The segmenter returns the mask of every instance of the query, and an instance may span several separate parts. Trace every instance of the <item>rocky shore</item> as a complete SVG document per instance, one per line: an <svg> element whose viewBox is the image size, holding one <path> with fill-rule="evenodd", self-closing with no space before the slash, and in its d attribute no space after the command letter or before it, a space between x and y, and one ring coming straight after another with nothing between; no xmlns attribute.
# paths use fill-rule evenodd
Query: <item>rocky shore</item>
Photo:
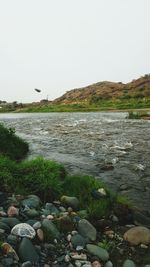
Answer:
<svg viewBox="0 0 150 267"><path fill-rule="evenodd" d="M134 211L126 206L112 211L106 216L98 220L89 220L87 216L87 211L80 208L78 199L74 197L63 196L59 199L52 202L42 203L40 199L37 195L31 195L24 197L20 195L11 195L0 191L0 267L114 267L150 267L150 216L143 214L139 211Z"/></svg>

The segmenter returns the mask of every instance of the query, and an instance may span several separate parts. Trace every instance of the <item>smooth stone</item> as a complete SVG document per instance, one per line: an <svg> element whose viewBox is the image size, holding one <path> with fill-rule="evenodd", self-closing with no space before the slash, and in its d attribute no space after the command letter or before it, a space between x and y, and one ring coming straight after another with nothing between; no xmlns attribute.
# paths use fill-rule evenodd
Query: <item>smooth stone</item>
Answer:
<svg viewBox="0 0 150 267"><path fill-rule="evenodd" d="M9 267L13 266L14 260L13 258L9 257L7 258L3 258L1 262L5 267Z"/></svg>
<svg viewBox="0 0 150 267"><path fill-rule="evenodd" d="M107 250L104 249L98 246L91 244L87 244L86 247L89 253L93 255L98 257L100 259L104 261L107 261L109 259L109 255L107 251Z"/></svg>
<svg viewBox="0 0 150 267"><path fill-rule="evenodd" d="M104 267L113 267L113 263L110 261L109 261L105 263Z"/></svg>
<svg viewBox="0 0 150 267"><path fill-rule="evenodd" d="M97 232L95 228L88 220L84 219L83 219L79 221L78 226L78 231L83 237L88 238L92 241L95 241L96 240L96 236Z"/></svg>
<svg viewBox="0 0 150 267"><path fill-rule="evenodd" d="M7 211L8 218L9 217L11 217L18 216L19 212L17 208L13 206L10 206Z"/></svg>
<svg viewBox="0 0 150 267"><path fill-rule="evenodd" d="M67 206L67 207L71 207L75 210L77 210L79 206L79 201L76 197L62 196L61 198L61 202Z"/></svg>
<svg viewBox="0 0 150 267"><path fill-rule="evenodd" d="M60 238L60 234L58 230L51 220L45 219L42 222L42 229L44 233L44 239L53 241L54 239L58 239Z"/></svg>
<svg viewBox="0 0 150 267"><path fill-rule="evenodd" d="M12 228L11 233L11 234L16 235L22 237L27 237L31 239L35 237L36 233L33 227L28 224L24 223L19 223L21 224L18 224Z"/></svg>
<svg viewBox="0 0 150 267"><path fill-rule="evenodd" d="M37 235L38 239L42 242L44 239L44 235L43 230L39 228L38 230L37 228Z"/></svg>
<svg viewBox="0 0 150 267"><path fill-rule="evenodd" d="M39 213L36 209L32 208L33 209L29 209L24 213L30 218L34 218L40 215L39 214Z"/></svg>
<svg viewBox="0 0 150 267"><path fill-rule="evenodd" d="M26 223L33 227L34 229L33 225L38 222L36 219L30 219L25 222Z"/></svg>
<svg viewBox="0 0 150 267"><path fill-rule="evenodd" d="M8 243L4 242L6 243L2 243L1 248L3 254L6 255L10 254L13 255L13 258L18 261L19 261L19 258L16 252L12 246Z"/></svg>
<svg viewBox="0 0 150 267"><path fill-rule="evenodd" d="M29 261L25 261L27 262L22 263L21 267L32 267L33 266L31 262Z"/></svg>
<svg viewBox="0 0 150 267"><path fill-rule="evenodd" d="M57 214L55 215L59 214L59 210L57 209L53 203L46 203L45 208L46 210L50 211L50 214Z"/></svg>
<svg viewBox="0 0 150 267"><path fill-rule="evenodd" d="M5 232L5 230L0 228L0 236L2 236Z"/></svg>
<svg viewBox="0 0 150 267"><path fill-rule="evenodd" d="M41 211L41 215L44 215L46 218L48 215L52 215L51 214L50 210L46 209L42 209Z"/></svg>
<svg viewBox="0 0 150 267"><path fill-rule="evenodd" d="M39 256L36 251L34 246L30 240L28 238L24 237L19 245L18 253L20 258L22 262L31 261L29 262L36 264L34 263L38 263L39 259Z"/></svg>
<svg viewBox="0 0 150 267"><path fill-rule="evenodd" d="M26 207L27 206L30 208L36 208L34 209L39 208L41 202L38 196L34 195L28 195L26 199L22 200L21 205Z"/></svg>
<svg viewBox="0 0 150 267"><path fill-rule="evenodd" d="M16 245L18 242L18 237L11 234L10 233L7 237L7 242L12 245Z"/></svg>
<svg viewBox="0 0 150 267"><path fill-rule="evenodd" d="M7 224L10 228L11 228L20 223L20 221L16 218L10 217L6 217L8 218L1 218L0 222Z"/></svg>
<svg viewBox="0 0 150 267"><path fill-rule="evenodd" d="M102 267L101 263L97 260L96 260L92 262L91 266L94 267Z"/></svg>
<svg viewBox="0 0 150 267"><path fill-rule="evenodd" d="M40 221L38 221L31 226L36 230L40 228L41 228L42 225Z"/></svg>
<svg viewBox="0 0 150 267"><path fill-rule="evenodd" d="M133 245L137 245L141 243L145 245L148 245L150 242L150 230L147 228L143 226L137 226L135 227L134 227L125 232L123 238L124 236L124 240L128 241L129 243Z"/></svg>
<svg viewBox="0 0 150 267"><path fill-rule="evenodd" d="M10 226L7 225L7 224L0 221L0 229L2 229L8 232L9 230L10 232Z"/></svg>
<svg viewBox="0 0 150 267"><path fill-rule="evenodd" d="M124 264L123 262L123 267L136 267L135 263L131 260L127 259L128 260L125 260Z"/></svg>
<svg viewBox="0 0 150 267"><path fill-rule="evenodd" d="M86 244L86 242L84 238L79 234L76 234L71 237L71 242L73 246L74 249L75 247L75 249L79 246L83 247L84 248Z"/></svg>

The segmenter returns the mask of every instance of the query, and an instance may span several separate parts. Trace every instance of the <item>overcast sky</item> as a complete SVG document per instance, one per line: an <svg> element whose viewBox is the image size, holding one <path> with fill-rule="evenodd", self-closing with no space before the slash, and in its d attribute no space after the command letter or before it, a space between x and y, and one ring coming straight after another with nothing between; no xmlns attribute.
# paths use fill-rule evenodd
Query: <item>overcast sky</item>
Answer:
<svg viewBox="0 0 150 267"><path fill-rule="evenodd" d="M46 98L50 100L60 96L68 90L75 88L81 87L104 80L128 82L145 74L150 72L150 0L0 0L0 100L24 102L31 102ZM42 90L39 94L33 89L38 88Z"/></svg>

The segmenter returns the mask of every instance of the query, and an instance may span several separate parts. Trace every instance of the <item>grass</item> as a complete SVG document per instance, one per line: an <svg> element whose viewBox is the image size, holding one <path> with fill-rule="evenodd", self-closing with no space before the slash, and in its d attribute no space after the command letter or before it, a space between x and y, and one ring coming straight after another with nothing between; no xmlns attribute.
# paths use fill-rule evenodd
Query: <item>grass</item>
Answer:
<svg viewBox="0 0 150 267"><path fill-rule="evenodd" d="M3 126L5 125L0 124L0 154L6 155L7 156L12 159L17 160L19 160L26 156L26 155L28 152L29 148L27 143L15 134L15 130L11 128L7 128Z"/></svg>
<svg viewBox="0 0 150 267"><path fill-rule="evenodd" d="M143 119L150 118L150 113L141 111L135 111L137 112L133 111L130 111L129 113L129 117L127 118L132 119L138 119L145 118Z"/></svg>
<svg viewBox="0 0 150 267"><path fill-rule="evenodd" d="M55 199L59 199L63 195L73 196L78 198L80 205L80 209L86 210L88 214L88 218L91 220L99 219L108 214L116 203L122 204L123 205L128 203L123 200L113 195L111 191L106 188L102 181L94 178L95 177L81 175L75 176L67 175L67 174L63 165L57 162L38 157L32 160L18 160L28 151L28 145L16 135L14 130L5 128L3 125L0 125L0 173L0 187L2 191L17 194L27 195L30 194L37 194L44 202L48 201L52 201ZM100 188L104 189L106 193L106 196L98 198L93 194Z"/></svg>

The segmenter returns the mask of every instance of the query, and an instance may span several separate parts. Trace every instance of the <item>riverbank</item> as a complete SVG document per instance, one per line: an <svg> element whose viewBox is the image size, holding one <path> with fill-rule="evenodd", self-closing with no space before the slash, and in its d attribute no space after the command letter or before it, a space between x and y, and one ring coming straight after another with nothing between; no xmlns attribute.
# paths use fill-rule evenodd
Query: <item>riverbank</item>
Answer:
<svg viewBox="0 0 150 267"><path fill-rule="evenodd" d="M72 176L67 174L64 167L59 163L41 158L26 161L18 162L13 161L5 157L4 152L0 159L0 172L1 180L0 205L0 238L1 244L0 257L2 266L29 267L48 267L52 266L57 267L79 266L94 267L95 265L109 267L109 266L126 267L132 266L143 267L150 263L149 255L150 251L149 242L150 244L150 219L149 215L133 208L127 199L117 194L112 193L104 184L101 180L95 178L90 176ZM137 226L142 224L142 228Z"/></svg>

